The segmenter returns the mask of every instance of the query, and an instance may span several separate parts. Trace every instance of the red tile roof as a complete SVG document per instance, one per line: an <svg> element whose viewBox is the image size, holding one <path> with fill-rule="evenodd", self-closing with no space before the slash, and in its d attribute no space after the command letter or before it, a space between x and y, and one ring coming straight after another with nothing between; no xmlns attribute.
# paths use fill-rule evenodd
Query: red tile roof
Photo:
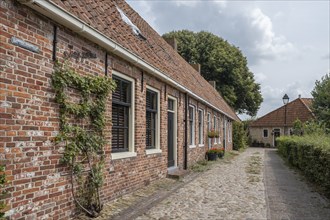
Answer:
<svg viewBox="0 0 330 220"><path fill-rule="evenodd" d="M214 88L172 48L167 43L149 24L123 0L117 0L113 1L107 0L51 0L56 4L63 9L104 34L114 41L141 58L146 62L160 70L163 73L181 85L185 87L224 112L234 120L240 120L235 113ZM120 8L126 15L140 30L146 40L134 34L130 26L122 20L116 6Z"/></svg>
<svg viewBox="0 0 330 220"><path fill-rule="evenodd" d="M308 98L299 98L287 104L286 109L286 125L285 122L285 106L283 106L271 112L256 120L252 122L251 121L250 127L260 127L289 126L293 126L293 122L297 119L298 119L303 122L305 122L309 120L314 118L314 116L311 110L312 99Z"/></svg>

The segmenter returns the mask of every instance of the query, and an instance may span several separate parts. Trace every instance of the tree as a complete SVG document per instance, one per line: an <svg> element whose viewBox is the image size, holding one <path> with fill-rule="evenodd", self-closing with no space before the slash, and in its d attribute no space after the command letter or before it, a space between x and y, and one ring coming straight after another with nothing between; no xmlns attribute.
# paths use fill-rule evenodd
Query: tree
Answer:
<svg viewBox="0 0 330 220"><path fill-rule="evenodd" d="M293 124L292 133L294 135L298 136L302 136L304 132L304 128L303 130L304 124L298 119L296 119Z"/></svg>
<svg viewBox="0 0 330 220"><path fill-rule="evenodd" d="M315 86L312 92L313 99L312 108L313 112L315 115L318 121L319 121L328 129L330 129L330 73L328 73L320 80L316 80Z"/></svg>
<svg viewBox="0 0 330 220"><path fill-rule="evenodd" d="M201 73L204 78L209 81L216 81L216 88L230 106L238 113L245 113L252 116L256 115L261 103L263 100L261 95L260 86L254 79L254 75L247 66L247 59L243 55L239 48L232 45L221 38L211 33L203 31L196 33L186 30L179 31L175 31L164 34L164 37L175 37L178 43L178 52L188 63L197 63L201 64Z"/></svg>

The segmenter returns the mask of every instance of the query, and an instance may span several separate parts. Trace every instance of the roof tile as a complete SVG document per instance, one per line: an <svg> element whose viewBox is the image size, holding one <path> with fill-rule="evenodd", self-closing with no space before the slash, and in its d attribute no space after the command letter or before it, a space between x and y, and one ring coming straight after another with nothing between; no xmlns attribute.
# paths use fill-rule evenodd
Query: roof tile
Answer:
<svg viewBox="0 0 330 220"><path fill-rule="evenodd" d="M286 125L285 122L285 106L283 106L273 111L254 121L249 125L252 127L266 127L273 126L271 127L278 126L293 126L294 121L298 119L303 122L305 122L309 120L314 118L314 116L311 110L312 99L308 98L299 98L287 104L286 109Z"/></svg>
<svg viewBox="0 0 330 220"><path fill-rule="evenodd" d="M110 1L106 0L95 0L91 1L87 0L52 0L56 4L104 34L116 42L140 57L145 61L158 69L169 77L210 103L223 111L234 120L240 120L235 113L214 88L192 67L154 30L150 27L148 23L143 20L140 15L131 8L125 1L121 0ZM125 23L121 18L119 13L116 9L117 5L134 24L139 28L146 40L143 40L138 36L134 34L130 26Z"/></svg>

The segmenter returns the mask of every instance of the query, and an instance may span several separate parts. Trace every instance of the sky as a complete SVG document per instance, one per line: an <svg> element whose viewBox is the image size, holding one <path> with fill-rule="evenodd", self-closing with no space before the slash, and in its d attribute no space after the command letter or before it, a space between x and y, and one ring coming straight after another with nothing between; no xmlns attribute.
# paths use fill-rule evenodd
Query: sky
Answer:
<svg viewBox="0 0 330 220"><path fill-rule="evenodd" d="M330 72L330 0L321 0L302 1L292 0L283 1L275 0L253 1L244 1L232 0L222 1L202 0L198 1L192 0L181 1L167 0L160 1L156 0L128 0L127 2L161 35L170 31L186 29L193 31L208 31L221 37L241 49L248 61L248 67L254 74L256 82L261 85L261 92L264 100L257 114L260 117L283 105L282 98L286 93L292 102L300 95L304 98L310 98L316 80L320 80L323 76ZM245 115L239 115L242 120L249 118Z"/></svg>

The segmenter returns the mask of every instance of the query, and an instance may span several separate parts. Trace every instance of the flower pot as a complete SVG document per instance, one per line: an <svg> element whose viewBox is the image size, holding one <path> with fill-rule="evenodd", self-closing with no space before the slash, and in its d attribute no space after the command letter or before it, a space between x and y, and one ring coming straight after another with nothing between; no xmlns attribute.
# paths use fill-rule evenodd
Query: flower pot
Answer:
<svg viewBox="0 0 330 220"><path fill-rule="evenodd" d="M222 153L218 153L218 157L221 158L224 156L224 152L220 152Z"/></svg>
<svg viewBox="0 0 330 220"><path fill-rule="evenodd" d="M208 156L208 160L211 161L216 161L218 157L219 156L215 153L208 153L207 156Z"/></svg>

